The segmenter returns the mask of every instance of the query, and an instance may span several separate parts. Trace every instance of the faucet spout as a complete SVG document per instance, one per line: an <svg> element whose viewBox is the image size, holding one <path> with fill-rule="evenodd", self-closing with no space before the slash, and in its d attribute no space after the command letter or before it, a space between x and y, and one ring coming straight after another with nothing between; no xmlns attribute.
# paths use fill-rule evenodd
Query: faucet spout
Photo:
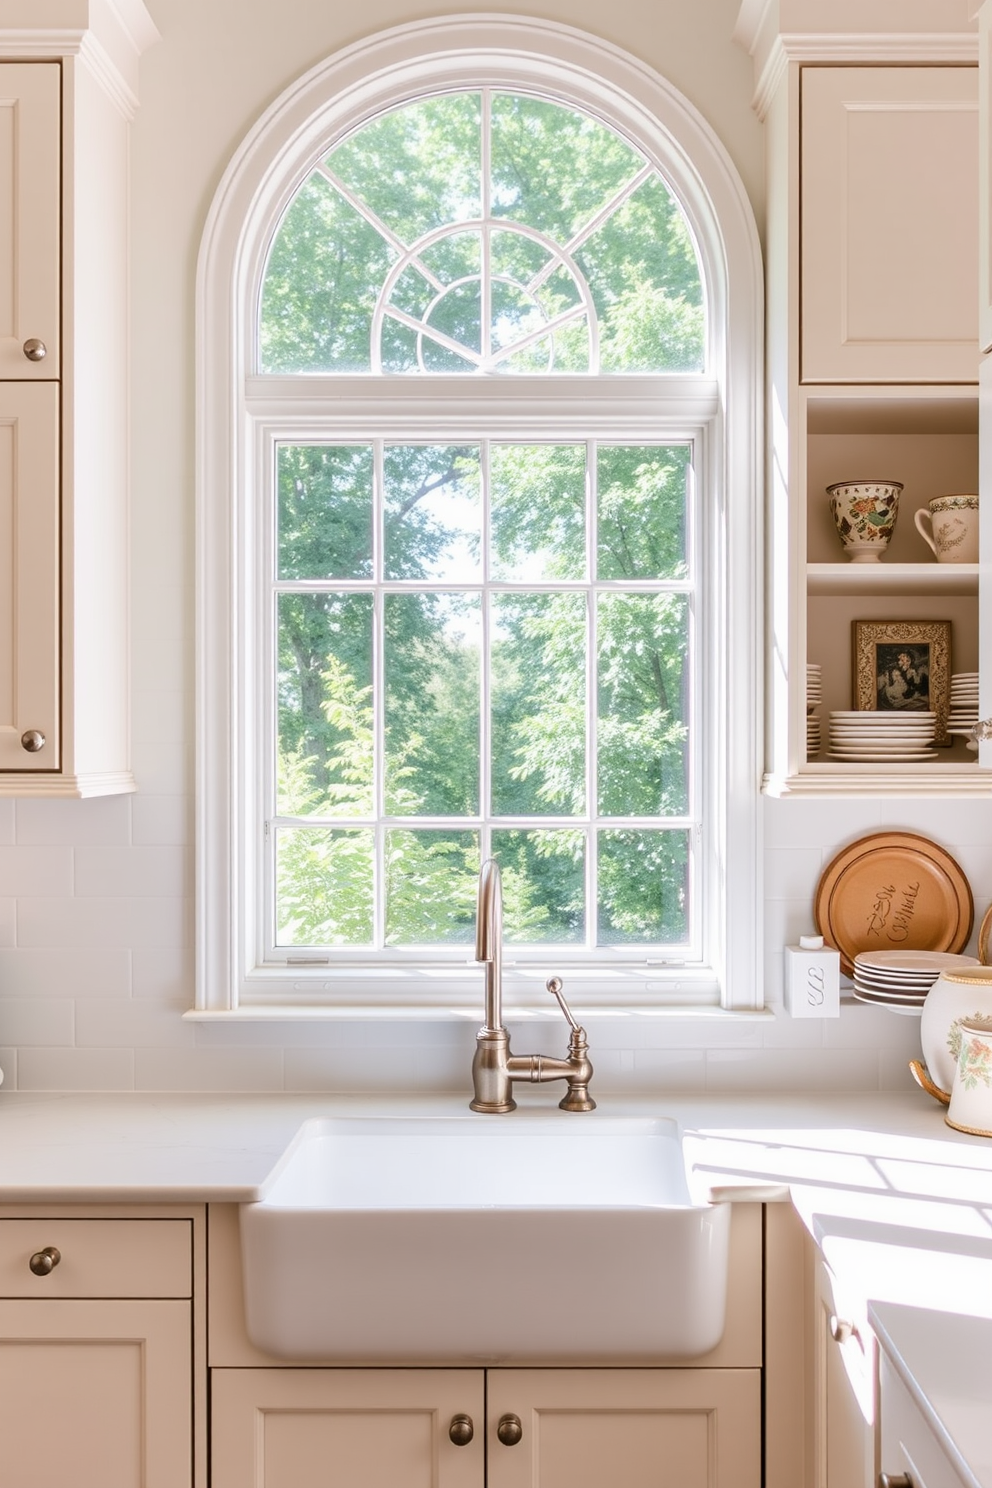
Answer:
<svg viewBox="0 0 992 1488"><path fill-rule="evenodd" d="M491 1033L502 1032L502 899L501 876L498 864L491 858L482 865L478 889L476 937L476 960L485 965L485 1030Z"/></svg>

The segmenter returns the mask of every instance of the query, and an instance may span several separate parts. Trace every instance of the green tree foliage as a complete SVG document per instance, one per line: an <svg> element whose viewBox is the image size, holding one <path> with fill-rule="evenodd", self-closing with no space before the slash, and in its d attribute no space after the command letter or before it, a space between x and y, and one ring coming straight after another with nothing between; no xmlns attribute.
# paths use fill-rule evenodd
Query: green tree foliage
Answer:
<svg viewBox="0 0 992 1488"><path fill-rule="evenodd" d="M600 445L590 470L585 444L513 444L442 446L388 443L382 448L382 576L403 589L374 599L374 445L314 442L281 444L277 464L276 622L278 783L277 932L281 944L364 947L375 939L374 756L383 743L386 824L383 934L387 944L468 943L473 933L483 779L490 778L493 851L502 863L508 939L581 944L590 926L601 944L678 943L687 935L688 834L665 821L688 811L686 662L691 632L687 485L688 447ZM581 298L589 285L604 372L701 370L705 306L695 250L680 208L661 177L628 142L590 116L543 99L466 92L418 101L381 116L336 145L291 200L271 246L260 307L260 368L269 373L360 372L377 365L391 371L589 371L593 328ZM586 904L587 835L569 823L591 811L615 820L596 837L598 902ZM489 599L489 658L483 656L482 560L495 581L511 586ZM595 740L586 738L590 639L595 648ZM384 299L380 346L373 346L376 305L389 272L407 257ZM596 551L586 527L586 490L596 488ZM484 116L488 106L491 172L482 180ZM608 584L597 596L566 586L590 577ZM381 721L372 705L377 653L381 659ZM479 761L484 722L493 742L487 771ZM487 555L482 520L484 490L491 510ZM543 328L554 317L567 317L551 337ZM635 816L657 824L623 826Z"/></svg>

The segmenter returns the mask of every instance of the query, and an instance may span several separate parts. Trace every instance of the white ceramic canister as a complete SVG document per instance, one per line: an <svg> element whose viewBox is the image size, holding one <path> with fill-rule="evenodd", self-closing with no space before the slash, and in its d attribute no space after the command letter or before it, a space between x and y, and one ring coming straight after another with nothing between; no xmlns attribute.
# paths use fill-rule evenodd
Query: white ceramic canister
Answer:
<svg viewBox="0 0 992 1488"><path fill-rule="evenodd" d="M992 966L974 965L941 972L925 998L921 1022L921 1039L923 1055L931 1079L937 1087L948 1095L951 1091L960 1050L961 1034L958 1024L961 1019L992 1017Z"/></svg>
<svg viewBox="0 0 992 1488"><path fill-rule="evenodd" d="M961 1019L957 1025L960 1037L959 1057L955 1072L949 1107L945 1115L947 1124L959 1130L975 1135L992 1137L992 1017L976 1019Z"/></svg>

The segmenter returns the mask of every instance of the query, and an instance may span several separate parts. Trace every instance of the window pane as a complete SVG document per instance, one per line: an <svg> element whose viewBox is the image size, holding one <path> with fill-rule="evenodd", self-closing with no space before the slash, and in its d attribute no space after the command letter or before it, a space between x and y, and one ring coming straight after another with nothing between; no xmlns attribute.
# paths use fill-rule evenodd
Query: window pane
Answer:
<svg viewBox="0 0 992 1488"><path fill-rule="evenodd" d="M689 918L689 836L688 831L608 830L598 833L598 871L599 877L598 944L605 945L648 943L679 944L687 941Z"/></svg>
<svg viewBox="0 0 992 1488"><path fill-rule="evenodd" d="M636 191L576 252L576 260L588 280L600 320L600 353L604 372L700 372L705 364L705 314L697 256L682 211L661 179L655 175L643 182Z"/></svg>
<svg viewBox="0 0 992 1488"><path fill-rule="evenodd" d="M481 515L478 448L392 445L384 453L385 515L385 577L390 580L427 579L444 582L472 582L480 573Z"/></svg>
<svg viewBox="0 0 992 1488"><path fill-rule="evenodd" d="M369 816L373 808L372 596L354 594L281 594L278 598L278 764L277 811L279 815Z"/></svg>
<svg viewBox="0 0 992 1488"><path fill-rule="evenodd" d="M371 945L373 937L373 836L372 832L316 828L279 829L276 844L276 944L283 946L323 946L358 947Z"/></svg>
<svg viewBox="0 0 992 1488"><path fill-rule="evenodd" d="M585 514L586 452L584 445L496 445L491 448L491 577L503 581L540 581L554 578L581 579L586 571Z"/></svg>
<svg viewBox="0 0 992 1488"><path fill-rule="evenodd" d="M644 164L643 157L613 131L588 115L556 103L519 95L497 94L492 101L492 215L530 226L564 247Z"/></svg>
<svg viewBox="0 0 992 1488"><path fill-rule="evenodd" d="M585 811L586 606L584 596L571 594L510 595L496 595L492 601L491 644L492 769L492 807L495 815L573 815Z"/></svg>
<svg viewBox="0 0 992 1488"><path fill-rule="evenodd" d="M478 834L472 831L392 830L387 833L386 890L386 944L467 944L474 941L479 857Z"/></svg>
<svg viewBox="0 0 992 1488"><path fill-rule="evenodd" d="M598 807L603 816L682 815L688 810L687 721L683 682L687 659L688 631L688 598L678 594L607 594L600 597L598 609Z"/></svg>
<svg viewBox="0 0 992 1488"><path fill-rule="evenodd" d="M275 237L265 273L260 315L259 354L261 371L269 373L354 372L370 369L372 315L380 286L396 256L378 232L325 181L315 176L305 182L287 209Z"/></svg>
<svg viewBox="0 0 992 1488"><path fill-rule="evenodd" d="M338 447L327 445L306 446L282 445L278 452L278 577L285 579L327 578L352 579L367 577L372 574L372 497L373 463L371 446Z"/></svg>
<svg viewBox="0 0 992 1488"><path fill-rule="evenodd" d="M533 943L566 944L582 943L585 935L585 834L579 831L522 830L494 830L492 834L492 853L501 866L504 907L504 937L507 943Z"/></svg>
<svg viewBox="0 0 992 1488"><path fill-rule="evenodd" d="M600 446L597 454L598 526L598 576L602 579L678 579L687 575L687 482L692 450L687 444L662 447Z"/></svg>
<svg viewBox="0 0 992 1488"><path fill-rule="evenodd" d="M385 655L386 811L394 815L476 815L479 809L479 757L481 598L460 594L389 594L384 597Z"/></svg>
<svg viewBox="0 0 992 1488"><path fill-rule="evenodd" d="M331 152L327 166L404 244L411 245L430 231L450 223L478 219L481 214L481 101L479 93L453 93L408 104L371 121Z"/></svg>

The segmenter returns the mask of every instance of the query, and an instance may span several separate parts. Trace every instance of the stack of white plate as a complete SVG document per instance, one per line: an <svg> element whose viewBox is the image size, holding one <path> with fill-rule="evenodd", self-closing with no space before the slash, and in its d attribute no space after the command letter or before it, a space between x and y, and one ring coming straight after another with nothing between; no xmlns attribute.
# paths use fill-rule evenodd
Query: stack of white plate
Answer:
<svg viewBox="0 0 992 1488"><path fill-rule="evenodd" d="M807 756L811 756L819 753L822 745L822 732L820 719L814 716L815 710L822 701L822 667L818 664L807 664L806 673L807 748Z"/></svg>
<svg viewBox="0 0 992 1488"><path fill-rule="evenodd" d="M948 721L948 733L971 739L971 732L978 720L979 699L978 695L979 681L978 673L957 673L952 675L950 690L950 709Z"/></svg>
<svg viewBox="0 0 992 1488"><path fill-rule="evenodd" d="M854 957L854 997L860 1001L886 1007L904 1014L920 1016L927 993L942 971L979 963L974 957L943 952L890 950L861 952Z"/></svg>
<svg viewBox="0 0 992 1488"><path fill-rule="evenodd" d="M903 763L929 760L939 757L932 747L935 731L935 713L908 711L902 712L830 712L830 756L834 759L851 762Z"/></svg>

